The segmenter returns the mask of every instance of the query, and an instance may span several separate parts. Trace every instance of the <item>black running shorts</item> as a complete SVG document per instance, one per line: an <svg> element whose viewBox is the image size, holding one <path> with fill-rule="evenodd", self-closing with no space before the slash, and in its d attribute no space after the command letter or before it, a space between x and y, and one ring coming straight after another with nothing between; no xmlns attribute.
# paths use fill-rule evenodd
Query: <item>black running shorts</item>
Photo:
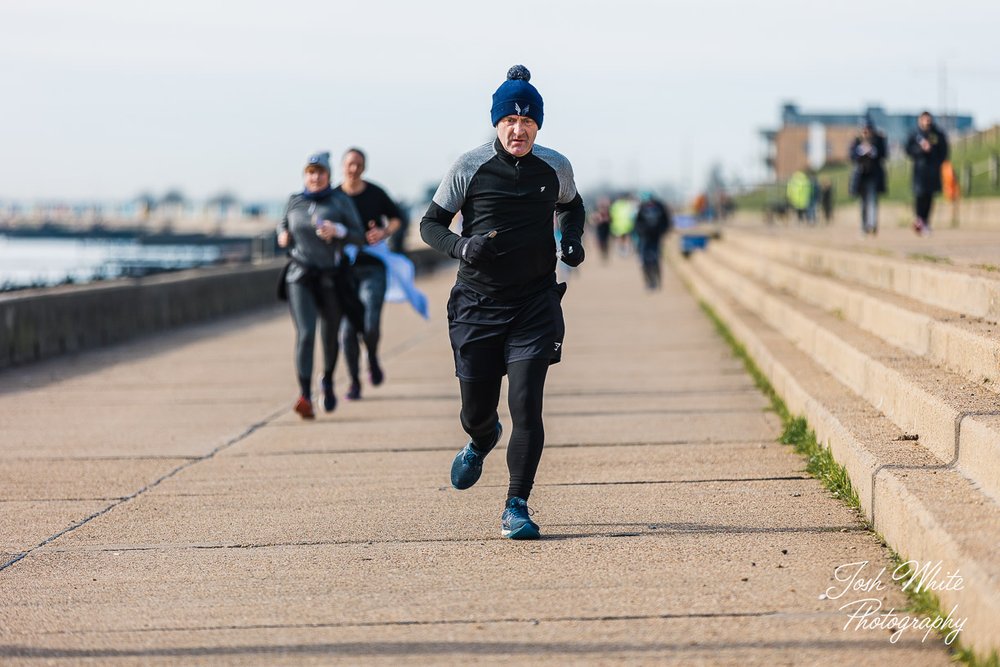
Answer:
<svg viewBox="0 0 1000 667"><path fill-rule="evenodd" d="M457 283L452 289L447 308L450 339L455 356L456 374L461 380L472 381L492 379L505 375L509 363L531 359L547 359L552 363L559 363L565 328L561 305L561 299L566 290L566 283L557 284L521 301L511 303L498 301L475 291L462 283Z"/></svg>

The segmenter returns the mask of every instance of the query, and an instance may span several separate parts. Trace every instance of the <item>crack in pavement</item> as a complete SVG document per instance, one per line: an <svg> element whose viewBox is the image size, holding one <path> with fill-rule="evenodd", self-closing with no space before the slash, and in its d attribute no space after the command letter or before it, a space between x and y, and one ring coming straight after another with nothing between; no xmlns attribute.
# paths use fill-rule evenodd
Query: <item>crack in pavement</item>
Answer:
<svg viewBox="0 0 1000 667"><path fill-rule="evenodd" d="M153 481L143 486L131 494L117 499L105 508L93 513L45 539L36 545L22 552L8 554L8 558L0 563L0 575L35 551L48 545L63 536L76 530L97 518L134 499L196 464L214 457L219 453L235 445L288 412L288 408L283 406L252 425L236 436L217 446L204 455L191 457L148 457L152 458L181 459L182 463ZM391 348L385 353L385 357L390 358L431 338L431 332L426 331L410 338ZM69 457L65 460L78 460ZM128 459L132 457L120 457Z"/></svg>
<svg viewBox="0 0 1000 667"><path fill-rule="evenodd" d="M537 483L534 487L567 487L653 485L727 483L739 483L781 481L806 481L814 479L807 475L791 475L785 476L730 478L684 479L668 480L622 480L567 482ZM194 492L173 493L169 492L162 492L159 497L174 498L225 498L234 496L229 491L200 493ZM489 484L481 483L477 487L489 489L507 489L507 484ZM409 491L426 490L426 486L397 486L396 489ZM448 491L451 487L443 486L438 486L437 491Z"/></svg>
<svg viewBox="0 0 1000 667"><path fill-rule="evenodd" d="M34 503L63 502L97 502L120 501L126 497L97 497L95 498L26 498L6 499L0 498L0 504L11 503L21 503L25 502Z"/></svg>
<svg viewBox="0 0 1000 667"><path fill-rule="evenodd" d="M105 634L203 632L263 630L385 627L468 625L491 624L522 624L590 622L623 622L649 620L728 619L745 618L756 618L776 616L801 616L801 613L789 613L777 611L761 611L757 612L695 612L671 614L645 614L533 617L506 617L475 619L403 620L393 621L369 621L316 623L261 624L202 626L122 628L100 631L89 631L94 634ZM78 631L57 631L42 631L35 634L46 636L77 635ZM831 612L808 613L807 616L820 615L829 616ZM3 652L7 647L0 647L0 656L8 655Z"/></svg>
<svg viewBox="0 0 1000 667"><path fill-rule="evenodd" d="M629 485L654 485L677 484L728 483L768 481L812 480L812 477L803 475L791 475L789 476L755 477L737 478L716 478L681 480L631 480L609 481L565 482L539 484L536 486L606 486Z"/></svg>
<svg viewBox="0 0 1000 667"><path fill-rule="evenodd" d="M573 527L590 528L596 525L611 527L641 526L646 530L560 533L546 532L540 543L572 539L601 539L631 537L673 537L679 535L705 535L720 534L733 535L756 534L792 534L819 535L833 533L867 532L867 527L854 525L762 527L660 523L652 522L633 524L623 522L611 524L547 524L547 527ZM337 540L326 540L260 543L199 544L119 545L88 547L60 547L49 549L48 554L91 553L118 553L203 550L247 550L310 547L334 547L438 544L447 543L472 543L501 542L507 539L498 535L486 537L412 538Z"/></svg>
<svg viewBox="0 0 1000 667"><path fill-rule="evenodd" d="M650 415L721 415L730 414L738 416L750 414L773 414L773 409L763 403L758 407L736 408L642 408L636 409L573 411L545 409L543 417L547 418L558 417L594 417ZM359 417L337 418L335 422L327 422L331 424L375 424L391 422L438 421L442 419L441 415L430 414L420 415L391 415L382 414L371 417ZM300 428L299 422L281 422L271 425L272 428ZM452 399L458 401L458 396Z"/></svg>
<svg viewBox="0 0 1000 667"><path fill-rule="evenodd" d="M676 395L680 396L699 395L734 394L751 394L759 396L761 392L750 382L746 388L677 389L647 389L643 390L627 389L555 390L550 391L546 388L546 397L615 396L669 396Z"/></svg>
<svg viewBox="0 0 1000 667"><path fill-rule="evenodd" d="M280 456L321 455L357 454L373 454L384 453L388 454L411 453L456 452L461 445L454 446L440 447L363 448L336 450L332 449L310 449L255 453L251 452L231 454L229 458L273 457ZM712 445L746 445L750 447L759 447L763 445L776 445L778 440L749 440L745 439L731 440L694 440L686 439L671 441L608 443L546 443L545 449L587 448L591 447L598 448L678 446L691 445L695 446Z"/></svg>
<svg viewBox="0 0 1000 667"><path fill-rule="evenodd" d="M145 493L190 467L202 461L210 459L220 452L232 446L246 438L263 426L287 412L287 408L283 407L260 421L253 424L238 435L213 449L203 456L188 460L133 493L118 500L96 512L52 535L33 547L0 564L0 574L22 560L33 552L53 542L63 536L78 529L93 520L110 512L117 507Z"/></svg>
<svg viewBox="0 0 1000 667"><path fill-rule="evenodd" d="M196 461L199 456L181 455L142 455L124 456L120 455L104 456L84 456L40 456L6 457L3 462L76 462L134 461L158 461L162 460L171 461Z"/></svg>

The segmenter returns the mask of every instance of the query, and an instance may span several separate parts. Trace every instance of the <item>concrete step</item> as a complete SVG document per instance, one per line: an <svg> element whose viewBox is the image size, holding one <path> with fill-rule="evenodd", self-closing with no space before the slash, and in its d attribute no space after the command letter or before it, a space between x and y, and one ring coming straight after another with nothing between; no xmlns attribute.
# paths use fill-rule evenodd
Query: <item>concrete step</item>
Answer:
<svg viewBox="0 0 1000 667"><path fill-rule="evenodd" d="M788 293L847 321L893 345L925 358L994 392L1000 392L1000 339L997 325L981 318L968 317L887 291L821 275L810 269L797 267L786 260L748 252L744 246L724 240L712 245L710 251L728 266L753 277L771 287Z"/></svg>
<svg viewBox="0 0 1000 667"><path fill-rule="evenodd" d="M997 396L977 384L938 368L918 356L895 347L843 320L816 307L763 285L750 276L734 271L723 263L715 252L708 252L694 258L696 263L717 285L778 330L846 386L868 401L902 429L919 437L919 443L946 464L954 464L996 501L1000 498L1000 413L997 409Z"/></svg>
<svg viewBox="0 0 1000 667"><path fill-rule="evenodd" d="M960 588L934 591L946 611L957 605L955 616L967 619L962 635L963 643L984 654L1000 648L1000 552L994 547L1000 537L1000 506L957 469L955 461L945 463L923 446L904 439L905 432L791 341L784 326L775 326L756 313L781 310L781 303L767 304L765 299L743 298L744 291L762 291L744 278L736 285L710 261L708 254L697 253L687 261L672 249L671 262L699 298L713 308L752 357L793 414L805 416L818 439L846 469L859 496L862 509L889 545L906 559L932 565L940 563L944 572L959 572L964 580ZM830 339L814 329L819 346Z"/></svg>
<svg viewBox="0 0 1000 667"><path fill-rule="evenodd" d="M798 240L793 240L770 233L731 228L726 230L726 239L752 253L787 261L795 265L838 278L889 291L927 304L972 317L983 318L995 324L1000 317L1000 282L985 271L900 259L880 253L887 252L874 247L849 249L833 246L823 246Z"/></svg>

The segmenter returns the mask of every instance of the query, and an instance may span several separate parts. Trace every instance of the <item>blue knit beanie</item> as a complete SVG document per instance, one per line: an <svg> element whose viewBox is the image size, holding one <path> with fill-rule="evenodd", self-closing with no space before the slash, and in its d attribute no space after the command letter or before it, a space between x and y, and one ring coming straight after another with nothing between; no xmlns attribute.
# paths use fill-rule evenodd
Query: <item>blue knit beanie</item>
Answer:
<svg viewBox="0 0 1000 667"><path fill-rule="evenodd" d="M493 104L491 111L491 118L493 126L497 125L502 118L511 115L526 116L532 118L537 124L540 129L543 121L543 99L535 87L529 83L531 75L528 69L522 65L515 65L509 69L506 81L498 87L492 98Z"/></svg>

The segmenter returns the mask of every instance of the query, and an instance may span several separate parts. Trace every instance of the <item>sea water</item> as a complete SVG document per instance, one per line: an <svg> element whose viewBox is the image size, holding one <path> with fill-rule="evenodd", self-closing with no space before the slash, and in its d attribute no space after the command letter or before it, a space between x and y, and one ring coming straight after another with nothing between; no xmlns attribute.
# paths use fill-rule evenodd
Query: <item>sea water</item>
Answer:
<svg viewBox="0 0 1000 667"><path fill-rule="evenodd" d="M9 237L0 235L0 290L48 286L69 283L82 283L125 276L142 275L161 271L191 268L217 263L222 258L222 249L219 245L161 244L144 245L136 239L36 238Z"/></svg>

